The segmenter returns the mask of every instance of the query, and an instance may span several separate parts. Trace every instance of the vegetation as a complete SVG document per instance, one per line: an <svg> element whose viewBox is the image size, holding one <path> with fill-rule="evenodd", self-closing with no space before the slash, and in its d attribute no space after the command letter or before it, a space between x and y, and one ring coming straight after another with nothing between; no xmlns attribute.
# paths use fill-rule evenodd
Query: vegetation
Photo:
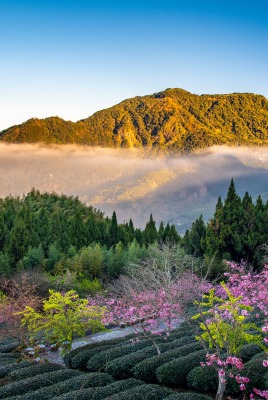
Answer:
<svg viewBox="0 0 268 400"><path fill-rule="evenodd" d="M102 320L106 309L96 306L88 307L88 303L86 299L80 299L78 295L74 291L70 291L64 294L50 290L50 295L48 299L43 301L42 311L38 311L31 307L26 305L24 311L19 312L23 316L22 321L22 325L26 327L31 339L38 338L40 341L44 341L62 348L65 351L70 350L75 336L84 336L89 329L94 333L105 329Z"/></svg>
<svg viewBox="0 0 268 400"><path fill-rule="evenodd" d="M195 254L202 257L210 262L212 275L216 276L217 274L222 273L225 268L221 260L227 260L239 262L242 260L247 263L252 265L256 268L262 268L265 251L264 245L268 240L267 222L268 216L268 202L264 203L259 195L255 205L250 195L246 192L242 199L237 195L233 179L228 190L227 196L224 202L219 198L213 218L205 225L202 216L193 223L191 229L186 231L185 235L182 241L182 245L187 254Z"/></svg>
<svg viewBox="0 0 268 400"><path fill-rule="evenodd" d="M217 144L230 144L234 145L243 144L262 145L267 144L268 136L267 124L268 112L268 101L262 96L247 93L243 94L237 93L225 95L195 95L181 89L168 89L164 91L146 96L139 96L125 101L108 109L100 111L90 117L75 123L55 117L43 119L32 119L20 125L14 126L0 133L1 140L8 142L23 143L23 142L32 143L38 142L63 144L68 143L74 143L85 145L108 147L147 147L160 151L187 152Z"/></svg>
<svg viewBox="0 0 268 400"><path fill-rule="evenodd" d="M0 200L0 276L9 276L19 270L42 270L59 277L53 279L47 286L60 290L68 288L75 289L81 294L100 290L99 280L112 279L124 272L125 267L131 263L135 263L144 258L148 255L147 247L156 241L161 241L164 236L169 241L178 242L180 238L174 226L168 225L158 231L152 216L146 225L144 231L135 228L131 220L124 224L118 224L115 212L111 218L106 217L99 211L80 202L78 198L46 193L42 194L37 190L33 190L22 198L10 197ZM70 271L66 276L65 271ZM44 282L39 285L44 287Z"/></svg>

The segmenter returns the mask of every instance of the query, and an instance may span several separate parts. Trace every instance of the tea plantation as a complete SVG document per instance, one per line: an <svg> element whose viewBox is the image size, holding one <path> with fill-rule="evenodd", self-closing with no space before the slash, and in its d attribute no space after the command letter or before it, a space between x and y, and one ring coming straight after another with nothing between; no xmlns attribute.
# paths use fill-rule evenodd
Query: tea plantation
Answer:
<svg viewBox="0 0 268 400"><path fill-rule="evenodd" d="M137 342L133 335L123 338L89 344L71 351L64 358L66 367L57 364L47 363L36 363L21 359L16 350L18 343L11 339L0 342L0 399L15 400L76 400L100 400L104 399L111 400L211 400L214 396L217 386L217 377L215 371L210 367L201 367L200 362L205 360L205 352L187 325L182 325L177 329L171 332L169 336L153 337L161 352L160 356L150 339L141 339ZM240 356L245 363L245 372L251 379L251 386L256 386L263 389L268 386L268 374L262 364L264 357L262 349L255 345L247 345L242 348ZM239 396L240 392L238 384L232 380L228 384L227 394Z"/></svg>

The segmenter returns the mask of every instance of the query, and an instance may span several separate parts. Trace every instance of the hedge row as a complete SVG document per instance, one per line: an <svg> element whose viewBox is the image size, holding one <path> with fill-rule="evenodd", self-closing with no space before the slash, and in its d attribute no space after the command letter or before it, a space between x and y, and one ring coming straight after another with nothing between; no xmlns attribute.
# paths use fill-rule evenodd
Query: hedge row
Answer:
<svg viewBox="0 0 268 400"><path fill-rule="evenodd" d="M177 393L164 398L163 400L211 400L211 397L204 395L196 393L184 393L180 392L182 393Z"/></svg>
<svg viewBox="0 0 268 400"><path fill-rule="evenodd" d="M120 357L106 364L105 371L110 374L115 378L119 379L123 379L128 378L132 376L132 368L139 362L151 356L156 355L156 350L154 346L151 346L144 349L131 354Z"/></svg>
<svg viewBox="0 0 268 400"><path fill-rule="evenodd" d="M204 393L217 391L218 383L218 375L216 370L211 366L198 366L194 368L188 373L187 379L188 387L194 389Z"/></svg>
<svg viewBox="0 0 268 400"><path fill-rule="evenodd" d="M51 363L48 363L44 364L35 364L22 368L13 371L8 375L15 380L21 380L41 374L45 373L46 372L50 372L58 370L63 369L63 366L56 364Z"/></svg>
<svg viewBox="0 0 268 400"><path fill-rule="evenodd" d="M13 371L17 369L23 368L28 366L31 365L31 362L27 361L16 362L4 363L0 365L2 365L0 368L0 378L4 378L5 377Z"/></svg>
<svg viewBox="0 0 268 400"><path fill-rule="evenodd" d="M158 381L164 384L171 385L187 386L187 376L191 369L195 368L195 367L200 365L200 362L205 360L206 350L200 350L186 356L175 359L161 366L157 369L156 374Z"/></svg>
<svg viewBox="0 0 268 400"><path fill-rule="evenodd" d="M71 368L85 368L90 358L97 354L98 354L102 351L110 349L111 348L110 344L105 346L99 347L91 347L90 349L86 349L79 352L71 358L70 363Z"/></svg>
<svg viewBox="0 0 268 400"><path fill-rule="evenodd" d="M80 372L72 370L63 369L56 371L44 373L31 378L28 378L22 381L16 381L8 384L4 386L0 387L0 399L12 396L27 393L27 392L38 389L42 387L51 385L56 383L62 381L66 380L74 376L82 374Z"/></svg>
<svg viewBox="0 0 268 400"><path fill-rule="evenodd" d="M138 379L146 381L156 381L156 372L157 368L173 359L181 357L189 354L200 349L201 347L200 343L196 342L195 343L191 343L166 352L159 355L154 356L144 360L136 364L133 369L133 375Z"/></svg>
<svg viewBox="0 0 268 400"><path fill-rule="evenodd" d="M12 360L20 358L22 356L18 353L14 353L10 352L12 353L0 353L0 362L4 361L5 360L10 360L10 359Z"/></svg>
<svg viewBox="0 0 268 400"><path fill-rule="evenodd" d="M19 345L19 343L20 342L12 340L14 341L8 340L10 341L2 341L0 344L0 353L8 353L13 351L17 349Z"/></svg>
<svg viewBox="0 0 268 400"><path fill-rule="evenodd" d="M263 351L261 347L259 345L255 344L246 344L242 346L239 352L238 357L242 358L242 359L244 363L248 361L254 356L258 354Z"/></svg>
<svg viewBox="0 0 268 400"><path fill-rule="evenodd" d="M112 383L114 379L109 375L105 373L97 373L93 374L89 373L87 374L81 374L65 381L59 382L55 384L41 388L37 390L29 392L23 395L15 396L11 398L8 398L8 400L49 400L57 396L76 390L80 389L84 389L94 387L102 387Z"/></svg>
<svg viewBox="0 0 268 400"><path fill-rule="evenodd" d="M124 400L128 399L135 400L161 400L173 392L170 389L156 385L151 384L147 384L145 385L144 385L132 388L113 395L113 396L107 398L107 400Z"/></svg>
<svg viewBox="0 0 268 400"><path fill-rule="evenodd" d="M86 368L90 371L97 371L103 369L107 363L115 359L125 355L131 354L148 346L152 343L148 340L146 340L138 343L131 343L126 345L118 346L110 348L105 351L99 352L93 356L89 359L86 365Z"/></svg>
<svg viewBox="0 0 268 400"><path fill-rule="evenodd" d="M97 400L101 400L108 397L126 390L137 386L144 385L144 382L139 381L133 378L127 380L115 382L115 383L108 385L104 387L92 388L77 390L58 396L53 397L52 400L72 400L76 399L83 400L87 400L92 399Z"/></svg>
<svg viewBox="0 0 268 400"><path fill-rule="evenodd" d="M91 342L84 346L82 346L72 350L64 356L64 361L66 365L71 366L71 361L73 357L74 357L82 351L89 350L106 346L112 346L120 344L129 342L132 338L136 337L135 333L124 337L117 338L98 342Z"/></svg>
<svg viewBox="0 0 268 400"><path fill-rule="evenodd" d="M135 344L130 344L119 346L114 347L107 350L99 353L91 357L87 363L86 368L90 371L98 371L104 369L107 363L125 355L128 355L151 345L152 345L151 339L147 339ZM166 342L165 339L157 337L158 338L153 338L159 345L162 352L165 352L172 349L177 348L184 343L189 343L193 339L186 337Z"/></svg>
<svg viewBox="0 0 268 400"><path fill-rule="evenodd" d="M244 376L248 376L250 378L250 382L247 384L247 388L252 390L254 387L260 389L268 389L265 385L264 377L268 369L263 366L263 360L267 359L267 353L262 353L258 354L255 356L250 360L244 364L244 368L242 372L243 377Z"/></svg>

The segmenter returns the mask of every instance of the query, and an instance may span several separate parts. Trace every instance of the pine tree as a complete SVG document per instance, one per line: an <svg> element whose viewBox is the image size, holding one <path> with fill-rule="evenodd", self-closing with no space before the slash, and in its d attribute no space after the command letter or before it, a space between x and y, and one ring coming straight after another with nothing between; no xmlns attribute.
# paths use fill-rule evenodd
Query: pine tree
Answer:
<svg viewBox="0 0 268 400"><path fill-rule="evenodd" d="M108 236L109 238L109 245L110 247L117 244L119 240L119 231L118 227L117 218L115 211L114 211L112 215L111 223L110 224Z"/></svg>
<svg viewBox="0 0 268 400"><path fill-rule="evenodd" d="M143 233L143 238L144 242L147 246L157 241L158 237L158 233L156 227L155 221L153 220L152 213L150 216L149 222L146 223L145 229Z"/></svg>

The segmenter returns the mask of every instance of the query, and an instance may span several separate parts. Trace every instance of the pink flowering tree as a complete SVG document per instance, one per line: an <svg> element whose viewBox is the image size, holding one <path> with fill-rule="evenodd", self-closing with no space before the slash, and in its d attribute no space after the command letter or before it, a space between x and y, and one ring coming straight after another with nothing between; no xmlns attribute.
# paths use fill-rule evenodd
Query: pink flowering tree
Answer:
<svg viewBox="0 0 268 400"><path fill-rule="evenodd" d="M246 273L244 265L239 266L233 263L228 263L231 270L225 274L228 279L227 284L222 283L219 287L210 290L209 294L204 296L203 302L198 303L199 308L199 312L193 319L199 322L203 333L197 337L207 351L207 361L201 365L212 365L217 370L219 380L216 400L223 399L227 378L234 378L239 384L241 391L245 394L246 385L249 381L248 377L242 375L243 363L237 356L242 346L247 343L255 343L262 346L262 341L267 342L266 332L268 332L267 320L268 310L268 281L267 268L266 266L260 274L255 274ZM254 399L254 393L260 397L268 399L268 392L256 389L250 394L250 398ZM255 320L262 318L264 326L260 328L250 321L250 317L254 317ZM264 360L263 365L268 367L268 360ZM253 331L259 331L259 334L249 333ZM244 394L242 398L246 398Z"/></svg>
<svg viewBox="0 0 268 400"><path fill-rule="evenodd" d="M185 314L186 307L194 302L193 300L201 298L202 294L208 289L207 283L192 272L184 272L174 278L170 279L161 275L161 271L155 273L153 279L149 279L146 272L143 270L136 280L128 276L122 276L112 290L111 296L107 298L99 298L89 299L89 304L96 302L105 306L108 310L104 322L107 324L123 324L127 326L131 326L133 330L137 335L137 341L142 336L149 338L156 348L158 354L160 354L160 349L155 339L155 335L169 334L170 330L174 329L178 325L180 320Z"/></svg>

